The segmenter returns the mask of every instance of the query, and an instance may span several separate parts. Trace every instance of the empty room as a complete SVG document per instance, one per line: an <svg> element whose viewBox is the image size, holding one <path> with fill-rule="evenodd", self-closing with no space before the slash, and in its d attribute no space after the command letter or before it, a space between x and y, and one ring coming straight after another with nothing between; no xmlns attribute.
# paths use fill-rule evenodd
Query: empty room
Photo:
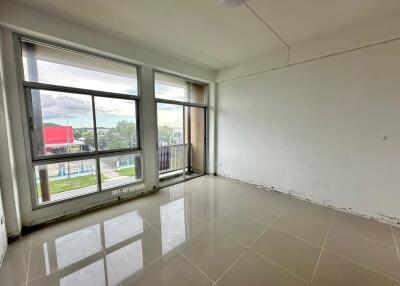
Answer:
<svg viewBox="0 0 400 286"><path fill-rule="evenodd" d="M248 286L400 286L400 0L0 0L0 286Z"/></svg>

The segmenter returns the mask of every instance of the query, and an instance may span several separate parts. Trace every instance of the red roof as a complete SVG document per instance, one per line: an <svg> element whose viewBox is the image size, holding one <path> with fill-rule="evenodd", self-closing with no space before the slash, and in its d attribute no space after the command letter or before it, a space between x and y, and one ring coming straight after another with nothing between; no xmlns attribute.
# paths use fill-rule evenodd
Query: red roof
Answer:
<svg viewBox="0 0 400 286"><path fill-rule="evenodd" d="M52 126L50 127L45 127L44 130L44 138L45 144L60 144L73 143L74 140L72 126Z"/></svg>

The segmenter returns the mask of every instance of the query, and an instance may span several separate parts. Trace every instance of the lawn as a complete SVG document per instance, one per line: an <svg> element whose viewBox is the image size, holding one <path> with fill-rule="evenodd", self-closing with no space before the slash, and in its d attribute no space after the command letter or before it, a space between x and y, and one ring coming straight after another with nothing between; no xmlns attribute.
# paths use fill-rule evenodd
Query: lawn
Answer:
<svg viewBox="0 0 400 286"><path fill-rule="evenodd" d="M70 178L66 178L58 180L49 181L50 194L54 194L59 193L66 191L74 190L90 186L96 185L97 181L96 175L86 175L84 176L74 177ZM135 176L135 167L127 167L129 168L124 168L116 171L119 176ZM37 189L38 197L42 196L41 195L40 187L40 183L37 183ZM100 177L102 182L107 179L104 175Z"/></svg>
<svg viewBox="0 0 400 286"><path fill-rule="evenodd" d="M134 176L135 174L135 168L133 167L127 167L129 168L125 168L118 170L117 169L117 173L121 176Z"/></svg>
<svg viewBox="0 0 400 286"><path fill-rule="evenodd" d="M82 176L63 179L50 181L49 182L50 193L53 194L71 190L73 190L77 189L94 185L96 185L97 181L96 175L85 175L87 176ZM38 196L41 196L40 189L40 183L37 183L37 188Z"/></svg>

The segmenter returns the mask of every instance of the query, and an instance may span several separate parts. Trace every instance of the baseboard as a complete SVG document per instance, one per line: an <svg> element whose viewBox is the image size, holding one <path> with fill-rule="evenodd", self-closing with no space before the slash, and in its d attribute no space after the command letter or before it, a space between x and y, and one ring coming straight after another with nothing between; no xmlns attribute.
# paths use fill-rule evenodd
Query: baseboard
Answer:
<svg viewBox="0 0 400 286"><path fill-rule="evenodd" d="M358 210L351 207L338 205L318 198L313 197L300 193L282 188L274 186L259 185L249 181L239 179L225 175L221 174L217 174L217 176L230 180L241 183L253 186L267 191L278 192L284 195L289 196L315 204L327 207L343 212L363 217L370 219L397 227L400 227L400 218L396 218L383 215L379 215Z"/></svg>

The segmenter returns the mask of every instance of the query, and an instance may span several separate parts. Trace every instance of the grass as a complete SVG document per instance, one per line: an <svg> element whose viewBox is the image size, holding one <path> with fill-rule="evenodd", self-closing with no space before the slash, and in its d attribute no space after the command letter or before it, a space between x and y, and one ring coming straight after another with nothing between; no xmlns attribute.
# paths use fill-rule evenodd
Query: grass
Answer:
<svg viewBox="0 0 400 286"><path fill-rule="evenodd" d="M96 175L87 175L85 176L75 177L57 180L49 181L49 185L50 193L54 194L66 191L73 190L77 189L94 185L96 185L97 181ZM38 182L37 187L38 196L41 196L40 189L40 182L39 184Z"/></svg>
<svg viewBox="0 0 400 286"><path fill-rule="evenodd" d="M133 167L127 167L129 168L125 168L115 171L121 176L134 176L135 174L135 168Z"/></svg>
<svg viewBox="0 0 400 286"><path fill-rule="evenodd" d="M49 181L50 194L54 194L63 192L82 188L95 185L97 184L97 179L96 175L87 175L83 176L69 178L66 178L58 180ZM119 176L135 176L135 167L127 167L129 168L124 168L116 171ZM37 189L38 197L42 196L41 195L41 188L40 183L37 183ZM103 181L108 178L103 175L102 174L101 179L102 183Z"/></svg>

